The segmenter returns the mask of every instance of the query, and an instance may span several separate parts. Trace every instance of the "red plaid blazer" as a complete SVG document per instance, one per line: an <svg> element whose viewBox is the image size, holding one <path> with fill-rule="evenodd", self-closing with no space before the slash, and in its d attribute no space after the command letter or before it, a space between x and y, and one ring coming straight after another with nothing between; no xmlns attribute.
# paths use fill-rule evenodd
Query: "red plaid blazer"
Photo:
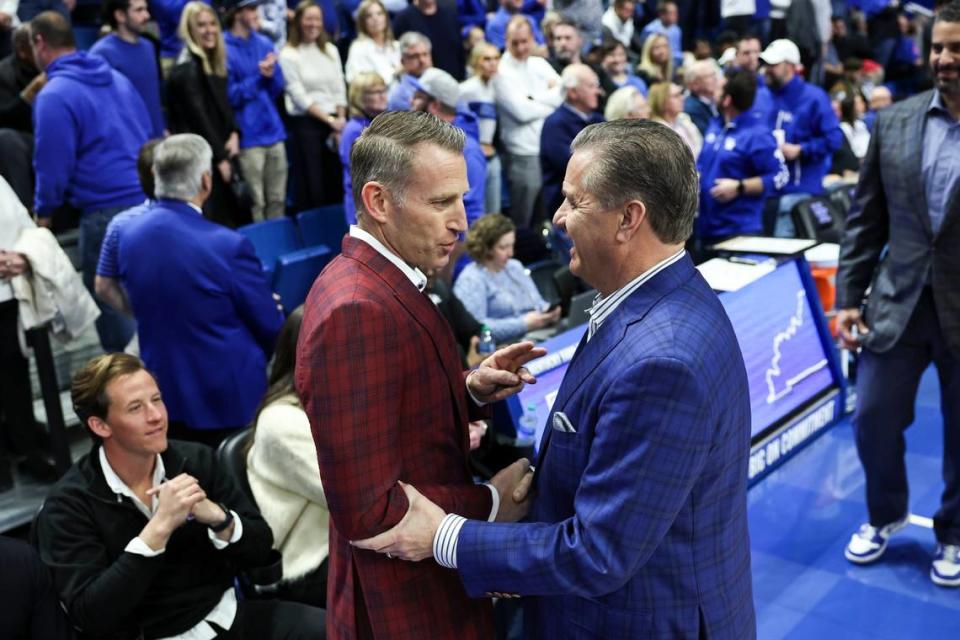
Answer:
<svg viewBox="0 0 960 640"><path fill-rule="evenodd" d="M311 423L323 485L331 516L327 630L330 640L351 640L368 636L390 640L438 638L493 638L491 602L468 598L457 574L430 561L409 563L351 547L348 541L367 538L394 526L407 512L408 502L397 480L410 483L445 510L485 521L492 506L489 488L474 484L468 467L470 403L452 331L434 304L409 281L403 273L366 243L348 236L343 242L343 252L321 273L307 297L298 348L295 384Z"/></svg>

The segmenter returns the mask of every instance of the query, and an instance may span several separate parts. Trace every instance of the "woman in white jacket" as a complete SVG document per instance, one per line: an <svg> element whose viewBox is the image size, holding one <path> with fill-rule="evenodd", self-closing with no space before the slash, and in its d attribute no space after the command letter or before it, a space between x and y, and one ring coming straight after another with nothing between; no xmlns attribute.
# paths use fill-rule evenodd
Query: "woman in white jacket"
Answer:
<svg viewBox="0 0 960 640"><path fill-rule="evenodd" d="M283 554L283 582L278 597L325 608L326 598L329 514L323 490L314 444L308 419L295 393L293 380L296 358L296 347L304 308L298 307L288 317L279 335L267 391L255 420L252 442L247 458L247 469L249 484L262 514L274 535L274 546Z"/></svg>
<svg viewBox="0 0 960 640"><path fill-rule="evenodd" d="M347 84L351 83L358 74L364 72L376 72L391 88L400 73L401 54L399 45L393 34L387 12L380 0L364 0L360 5L357 12L356 21L358 36L351 45L348 53L345 70Z"/></svg>

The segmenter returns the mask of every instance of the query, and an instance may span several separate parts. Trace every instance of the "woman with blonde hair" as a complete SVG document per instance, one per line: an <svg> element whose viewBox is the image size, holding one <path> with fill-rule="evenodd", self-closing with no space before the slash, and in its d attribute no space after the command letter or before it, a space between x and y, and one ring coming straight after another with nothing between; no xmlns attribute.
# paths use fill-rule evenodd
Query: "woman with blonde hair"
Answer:
<svg viewBox="0 0 960 640"><path fill-rule="evenodd" d="M363 0L357 11L356 22L358 35L350 47L346 63L345 73L347 82L351 84L360 72L375 72L391 87L400 73L401 54L399 45L394 36L386 9L380 0Z"/></svg>
<svg viewBox="0 0 960 640"><path fill-rule="evenodd" d="M346 89L339 53L323 26L323 13L321 7L312 0L302 0L297 6L290 24L287 43L280 52L279 59L285 81L285 106L290 117L288 123L288 144L293 192L293 210L300 211L342 201L343 197L340 162L337 152L341 133L346 123L347 100Z"/></svg>
<svg viewBox="0 0 960 640"><path fill-rule="evenodd" d="M342 167L345 215L348 224L356 224L356 213L352 190L352 181L350 161L350 155L353 145L362 132L371 122L373 118L387 109L387 84L378 74L370 72L359 73L350 85L348 94L349 112L350 117L342 133L339 149L340 158Z"/></svg>
<svg viewBox="0 0 960 640"><path fill-rule="evenodd" d="M683 112L683 91L680 86L671 82L660 82L651 87L648 97L652 120L667 125L682 138L691 149L696 160L702 147L702 136L696 126L687 114Z"/></svg>
<svg viewBox="0 0 960 640"><path fill-rule="evenodd" d="M499 212L501 207L501 162L494 145L494 138L497 126L496 96L493 84L493 79L497 72L501 52L493 45L484 41L475 45L469 55L468 66L472 71L472 76L460 84L460 98L477 117L480 145L487 160L485 200L485 213Z"/></svg>
<svg viewBox="0 0 960 640"><path fill-rule="evenodd" d="M625 86L613 92L607 100L604 112L604 116L607 121L622 119L650 119L650 108L645 96L634 86Z"/></svg>
<svg viewBox="0 0 960 640"><path fill-rule="evenodd" d="M167 81L167 105L168 125L172 133L195 133L204 138L213 149L213 191L203 207L206 217L234 228L245 222L230 186L239 152L239 131L227 93L226 49L219 20L214 10L204 2L195 1L186 4L181 15L179 32L185 46Z"/></svg>
<svg viewBox="0 0 960 640"><path fill-rule="evenodd" d="M637 67L637 75L649 86L658 82L671 82L674 78L674 63L669 41L665 35L658 33L650 35L644 42L639 63Z"/></svg>

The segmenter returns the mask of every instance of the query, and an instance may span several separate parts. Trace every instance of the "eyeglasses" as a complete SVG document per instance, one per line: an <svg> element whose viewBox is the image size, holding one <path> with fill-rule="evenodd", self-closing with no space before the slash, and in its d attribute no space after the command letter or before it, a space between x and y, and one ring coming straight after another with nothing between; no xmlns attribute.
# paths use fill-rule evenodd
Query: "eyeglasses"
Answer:
<svg viewBox="0 0 960 640"><path fill-rule="evenodd" d="M385 95L387 92L385 88L379 89L372 89L363 91L363 96L368 96Z"/></svg>

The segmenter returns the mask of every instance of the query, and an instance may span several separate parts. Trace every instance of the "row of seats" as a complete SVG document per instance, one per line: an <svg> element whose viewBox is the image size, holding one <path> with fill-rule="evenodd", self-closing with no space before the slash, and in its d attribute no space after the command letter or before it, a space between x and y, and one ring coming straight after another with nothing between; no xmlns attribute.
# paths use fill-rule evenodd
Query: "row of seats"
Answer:
<svg viewBox="0 0 960 640"><path fill-rule="evenodd" d="M827 190L826 195L809 198L797 203L791 211L797 237L813 239L822 242L839 243L842 236L846 218L852 205L853 194L855 187L851 185L841 184Z"/></svg>
<svg viewBox="0 0 960 640"><path fill-rule="evenodd" d="M343 205L332 205L302 212L291 218L286 217L258 222L241 227L237 230L250 240L261 263L264 274L271 283L273 290L280 296L282 305L288 314L303 302L316 277L340 250L341 242L347 231Z"/></svg>

